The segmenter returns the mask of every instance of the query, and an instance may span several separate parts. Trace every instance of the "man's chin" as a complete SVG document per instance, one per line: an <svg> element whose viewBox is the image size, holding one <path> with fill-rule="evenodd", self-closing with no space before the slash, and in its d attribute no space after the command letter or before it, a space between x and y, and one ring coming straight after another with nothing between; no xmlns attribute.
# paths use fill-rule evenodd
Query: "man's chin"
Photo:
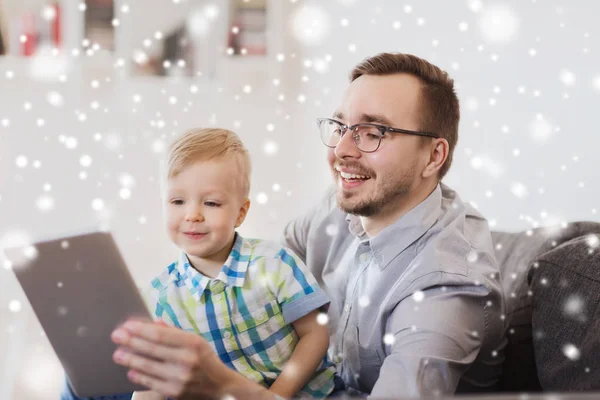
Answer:
<svg viewBox="0 0 600 400"><path fill-rule="evenodd" d="M338 193L336 200L338 208L345 213L354 215L359 216L369 217L377 213L377 206L373 206L375 202L366 200L360 200L357 195L353 196L345 197L343 193Z"/></svg>

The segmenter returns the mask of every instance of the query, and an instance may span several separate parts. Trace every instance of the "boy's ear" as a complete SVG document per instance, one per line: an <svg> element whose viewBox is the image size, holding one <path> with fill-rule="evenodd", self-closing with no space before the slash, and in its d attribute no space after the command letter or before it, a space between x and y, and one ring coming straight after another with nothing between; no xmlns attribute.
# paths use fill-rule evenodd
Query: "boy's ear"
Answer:
<svg viewBox="0 0 600 400"><path fill-rule="evenodd" d="M236 228L240 226L243 222L245 219L249 209L250 205L250 199L246 198L239 211L235 226Z"/></svg>

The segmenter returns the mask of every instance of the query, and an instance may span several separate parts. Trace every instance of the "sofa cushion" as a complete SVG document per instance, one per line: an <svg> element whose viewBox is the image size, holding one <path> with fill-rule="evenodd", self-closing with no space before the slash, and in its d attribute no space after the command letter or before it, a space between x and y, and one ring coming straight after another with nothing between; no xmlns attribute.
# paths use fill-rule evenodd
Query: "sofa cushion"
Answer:
<svg viewBox="0 0 600 400"><path fill-rule="evenodd" d="M536 369L532 339L532 294L528 285L527 278L536 258L570 240L591 233L600 233L600 224L593 222L574 222L563 227L541 228L519 233L491 232L501 273L502 285L506 308L505 315L507 327L507 342L503 372L500 384L501 389L507 391L533 391L541 389L540 383L536 380Z"/></svg>
<svg viewBox="0 0 600 400"><path fill-rule="evenodd" d="M540 256L530 275L530 286L533 293L532 312L533 344L539 379L542 387L546 391L583 391L600 389L600 300L600 235L593 234L571 240Z"/></svg>

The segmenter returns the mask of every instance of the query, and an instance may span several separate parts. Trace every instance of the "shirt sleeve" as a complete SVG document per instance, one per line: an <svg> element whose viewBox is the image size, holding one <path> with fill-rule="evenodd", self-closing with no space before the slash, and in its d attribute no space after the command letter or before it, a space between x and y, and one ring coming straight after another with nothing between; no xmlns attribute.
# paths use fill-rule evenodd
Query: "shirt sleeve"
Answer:
<svg viewBox="0 0 600 400"><path fill-rule="evenodd" d="M300 258L288 249L282 248L277 257L277 271L275 275L275 281L277 301L281 307L285 321L289 324L317 309L326 305L330 302L329 298L317 283L314 277L308 270Z"/></svg>
<svg viewBox="0 0 600 400"><path fill-rule="evenodd" d="M408 298L399 303L388 320L386 330L393 338L388 339L392 344L388 346L388 355L383 362L378 379L371 393L373 397L388 397L402 393L408 397L424 397L454 394L461 377L478 356L486 333L486 327L484 299L486 288L482 287L449 288L444 291L437 288L426 292L423 301L417 304L412 298Z"/></svg>
<svg viewBox="0 0 600 400"><path fill-rule="evenodd" d="M285 247L290 248L295 254L299 256L302 261L306 263L307 257L307 249L308 237L311 227L316 219L320 218L324 212L328 212L332 207L335 200L335 187L328 188L325 195L318 204L314 205L309 211L288 223L284 229L282 243Z"/></svg>

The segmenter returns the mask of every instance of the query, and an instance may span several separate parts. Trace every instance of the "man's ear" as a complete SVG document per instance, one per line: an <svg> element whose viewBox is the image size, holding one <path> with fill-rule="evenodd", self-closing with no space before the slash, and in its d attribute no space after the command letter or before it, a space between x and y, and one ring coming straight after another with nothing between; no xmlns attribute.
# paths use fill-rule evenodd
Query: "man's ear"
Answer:
<svg viewBox="0 0 600 400"><path fill-rule="evenodd" d="M250 205L250 199L246 198L239 211L235 226L236 228L240 226L243 222L245 219L249 209Z"/></svg>
<svg viewBox="0 0 600 400"><path fill-rule="evenodd" d="M449 152L449 145L447 140L443 138L433 139L433 143L429 149L429 153L428 162L422 174L422 178L428 178L438 173L438 172L447 160Z"/></svg>

